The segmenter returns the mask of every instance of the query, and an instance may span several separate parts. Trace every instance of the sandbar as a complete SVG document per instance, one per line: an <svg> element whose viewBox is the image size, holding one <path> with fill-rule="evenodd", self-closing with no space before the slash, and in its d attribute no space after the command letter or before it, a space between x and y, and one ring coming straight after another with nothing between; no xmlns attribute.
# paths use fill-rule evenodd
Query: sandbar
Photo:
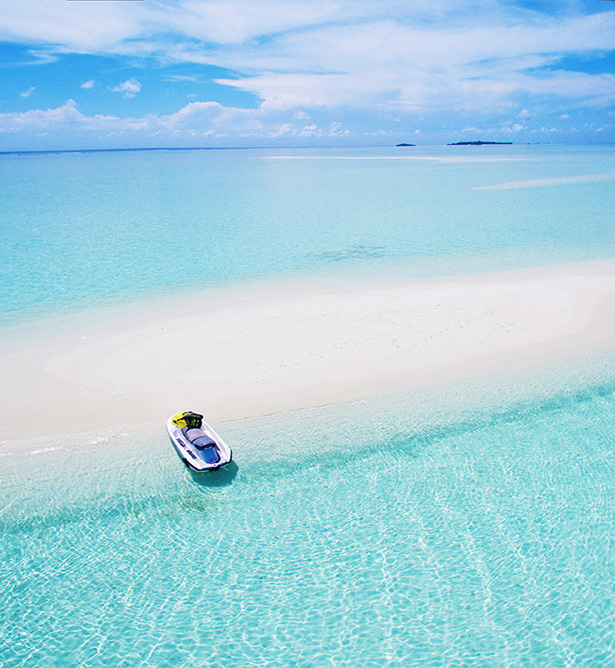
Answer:
<svg viewBox="0 0 615 668"><path fill-rule="evenodd" d="M328 280L290 284L257 284L213 297L206 292L156 305L95 328L89 326L1 349L0 441L23 437L26 424L29 435L77 433L119 424L163 423L172 412L190 409L206 414L206 419L219 422L341 402L401 388L433 383L502 366L530 365L548 358L565 358L612 344L615 339L615 261L604 261L462 277L369 283Z"/></svg>

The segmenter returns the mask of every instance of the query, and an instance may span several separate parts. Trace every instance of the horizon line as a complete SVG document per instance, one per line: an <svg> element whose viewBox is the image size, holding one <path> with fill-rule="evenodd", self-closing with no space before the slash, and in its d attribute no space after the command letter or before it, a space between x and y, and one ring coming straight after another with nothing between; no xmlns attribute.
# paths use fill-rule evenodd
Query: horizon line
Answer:
<svg viewBox="0 0 615 668"><path fill-rule="evenodd" d="M0 155L63 153L125 152L150 151L195 151L258 150L302 150L325 149L374 148L419 148L455 146L455 144L446 143L430 144L399 146L395 144L362 144L342 146L334 145L304 146L260 146L196 147L133 147L111 148L69 149L28 149L0 150ZM546 145L573 146L614 146L615 142L589 143L574 144L551 142L519 142L502 144L511 146Z"/></svg>

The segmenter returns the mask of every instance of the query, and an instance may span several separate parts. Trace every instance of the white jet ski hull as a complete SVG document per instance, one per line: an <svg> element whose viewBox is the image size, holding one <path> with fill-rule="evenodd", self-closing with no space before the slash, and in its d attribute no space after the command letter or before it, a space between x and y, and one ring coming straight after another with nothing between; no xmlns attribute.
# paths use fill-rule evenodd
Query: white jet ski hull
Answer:
<svg viewBox="0 0 615 668"><path fill-rule="evenodd" d="M216 449L219 455L219 461L215 462L208 461L202 452L189 441L180 428L173 423L173 415L167 422L166 428L170 439L178 455L189 469L196 471L210 471L218 469L232 461L232 450L214 430L207 422L202 422L200 429L210 438L215 442Z"/></svg>

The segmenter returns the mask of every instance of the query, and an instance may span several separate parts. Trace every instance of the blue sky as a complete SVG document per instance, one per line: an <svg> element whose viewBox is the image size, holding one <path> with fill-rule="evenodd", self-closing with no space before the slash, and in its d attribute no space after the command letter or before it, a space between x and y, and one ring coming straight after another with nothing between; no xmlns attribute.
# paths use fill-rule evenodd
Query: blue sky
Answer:
<svg viewBox="0 0 615 668"><path fill-rule="evenodd" d="M615 143L615 2L607 0L518 1L510 0L191 0L104 0L84 2L72 0L22 0L0 6L0 150L29 150L152 147L389 145L401 142L435 144L467 140L570 143Z"/></svg>

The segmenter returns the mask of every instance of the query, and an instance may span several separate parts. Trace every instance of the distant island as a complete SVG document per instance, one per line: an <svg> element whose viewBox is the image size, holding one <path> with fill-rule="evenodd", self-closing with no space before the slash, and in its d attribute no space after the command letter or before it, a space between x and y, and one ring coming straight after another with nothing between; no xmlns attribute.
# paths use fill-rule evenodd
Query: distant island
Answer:
<svg viewBox="0 0 615 668"><path fill-rule="evenodd" d="M414 144L406 143L402 143L395 145L398 147L411 147L415 146Z"/></svg>
<svg viewBox="0 0 615 668"><path fill-rule="evenodd" d="M470 145L474 146L481 145L512 145L514 142L505 142L483 141L470 141L466 142L462 142L450 143L446 145L453 146Z"/></svg>

